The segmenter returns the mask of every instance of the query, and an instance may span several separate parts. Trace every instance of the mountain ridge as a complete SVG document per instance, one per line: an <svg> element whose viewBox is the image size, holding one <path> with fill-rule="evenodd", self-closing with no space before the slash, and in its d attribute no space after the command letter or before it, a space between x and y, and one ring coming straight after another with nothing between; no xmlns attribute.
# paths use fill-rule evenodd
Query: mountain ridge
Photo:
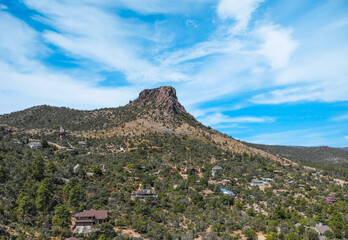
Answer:
<svg viewBox="0 0 348 240"><path fill-rule="evenodd" d="M237 140L218 131L205 126L188 113L178 100L175 88L167 86L163 86L155 89L146 89L139 93L139 97L128 104L117 108L105 108L93 110L79 110L62 107L53 107L46 105L42 105L9 114L0 115L0 124L18 128L32 132L45 131L50 134L62 126L73 135L87 137L111 137L115 135L127 135L138 136L142 134L149 134L153 132L169 133L179 135L187 135L191 137L205 141L212 142L223 149L235 151L240 153L257 154L275 161L290 162L286 158L282 159L264 151L246 145Z"/></svg>

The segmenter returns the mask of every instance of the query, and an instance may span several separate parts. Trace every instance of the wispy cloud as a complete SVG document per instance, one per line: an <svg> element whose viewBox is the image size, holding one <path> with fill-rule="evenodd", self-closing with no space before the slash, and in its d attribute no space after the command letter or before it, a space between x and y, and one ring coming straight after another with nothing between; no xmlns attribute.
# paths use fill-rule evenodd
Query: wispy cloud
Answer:
<svg viewBox="0 0 348 240"><path fill-rule="evenodd" d="M276 121L275 120L275 119L271 117L260 117L248 116L232 117L225 115L221 113L216 113L208 115L207 115L203 117L197 118L205 124L211 126L213 126L224 123L264 123L268 122L268 123Z"/></svg>
<svg viewBox="0 0 348 240"><path fill-rule="evenodd" d="M348 114L346 114L336 117L335 117L330 120L337 121L344 121L348 120Z"/></svg>
<svg viewBox="0 0 348 240"><path fill-rule="evenodd" d="M220 0L218 5L217 8L217 12L219 17L224 20L229 19L235 19L237 23L234 28L236 30L242 30L246 28L251 18L251 14L257 9L260 3L264 2L264 0L246 0L242 1L236 0Z"/></svg>

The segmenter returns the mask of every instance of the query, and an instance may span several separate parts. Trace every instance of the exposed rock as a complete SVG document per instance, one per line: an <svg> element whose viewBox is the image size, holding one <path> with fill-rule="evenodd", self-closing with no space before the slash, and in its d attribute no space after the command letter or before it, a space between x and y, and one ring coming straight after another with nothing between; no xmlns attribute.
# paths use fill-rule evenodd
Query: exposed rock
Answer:
<svg viewBox="0 0 348 240"><path fill-rule="evenodd" d="M142 107L148 105L154 104L155 107L161 109L167 114L176 114L182 111L185 111L185 108L180 104L176 95L176 91L175 88L168 86L165 86L154 89L147 89L142 91L137 99L130 103L131 105L136 106Z"/></svg>

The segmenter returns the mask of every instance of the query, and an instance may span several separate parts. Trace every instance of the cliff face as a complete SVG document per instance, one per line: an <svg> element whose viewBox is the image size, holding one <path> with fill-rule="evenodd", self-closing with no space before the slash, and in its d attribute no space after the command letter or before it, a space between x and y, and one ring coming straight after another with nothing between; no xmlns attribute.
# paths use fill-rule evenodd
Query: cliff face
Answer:
<svg viewBox="0 0 348 240"><path fill-rule="evenodd" d="M138 98L129 104L131 105L139 107L143 107L149 105L153 105L157 108L161 109L166 114L170 115L177 114L182 111L185 112L185 108L180 104L176 95L176 90L172 87L167 86L163 86L155 89L148 89L144 90L140 93Z"/></svg>

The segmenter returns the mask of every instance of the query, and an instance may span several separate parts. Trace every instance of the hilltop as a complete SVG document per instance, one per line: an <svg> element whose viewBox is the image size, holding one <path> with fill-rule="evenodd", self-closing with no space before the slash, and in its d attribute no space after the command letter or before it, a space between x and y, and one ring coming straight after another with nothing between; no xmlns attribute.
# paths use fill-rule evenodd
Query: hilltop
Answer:
<svg viewBox="0 0 348 240"><path fill-rule="evenodd" d="M279 159L273 155L263 151L246 145L224 134L205 126L199 122L190 114L185 109L180 103L176 95L176 91L173 87L165 86L154 89L147 89L141 92L138 98L126 105L118 108L107 108L88 111L77 110L63 107L54 107L45 105L33 107L22 111L15 112L10 114L0 115L0 125L17 128L30 133L36 132L49 133L55 133L61 125L71 134L76 136L91 137L111 137L116 135L129 136L139 136L144 134L161 133L168 133L178 135L186 135L198 139L211 142L223 148L241 153L257 154L278 161Z"/></svg>

